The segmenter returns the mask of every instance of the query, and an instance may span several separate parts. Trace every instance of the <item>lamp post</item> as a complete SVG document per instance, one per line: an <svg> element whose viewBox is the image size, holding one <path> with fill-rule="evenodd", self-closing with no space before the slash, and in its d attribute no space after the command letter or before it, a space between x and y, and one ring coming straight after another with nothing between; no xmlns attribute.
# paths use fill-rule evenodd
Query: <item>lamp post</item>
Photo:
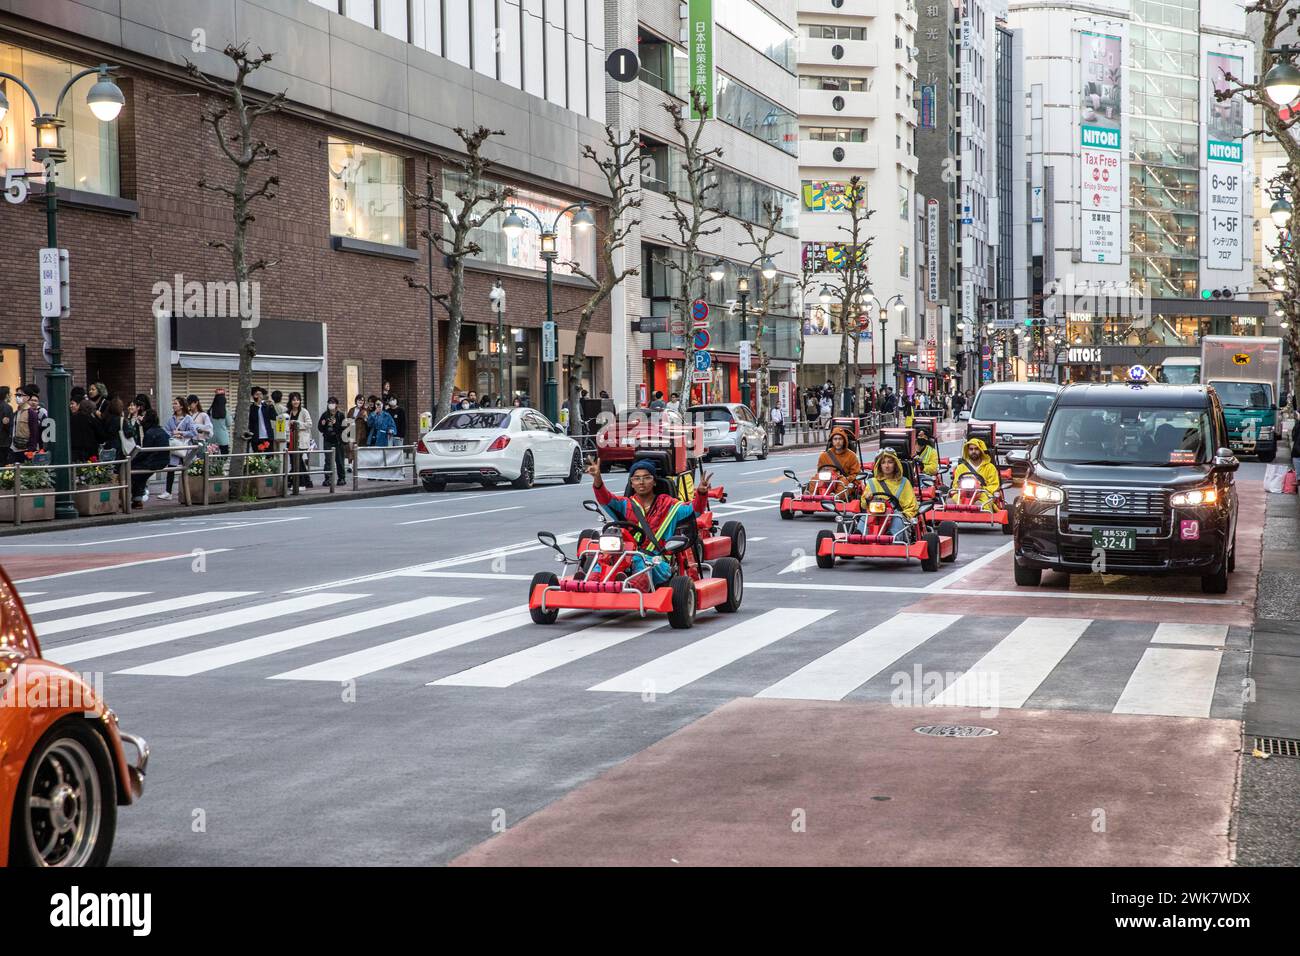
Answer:
<svg viewBox="0 0 1300 956"><path fill-rule="evenodd" d="M888 311L891 304L901 314L905 309L905 297L901 294L896 294L888 298L883 305L875 294L869 294L867 298L875 307L878 313L881 329L880 336L881 358L881 377L878 394L883 394L887 372L887 366L885 346L886 338L886 326L888 318Z"/></svg>
<svg viewBox="0 0 1300 956"><path fill-rule="evenodd" d="M547 335L551 336L551 359L544 361L545 369L544 403L543 412L553 422L558 418L558 385L555 375L555 359L558 348L558 335L554 327L553 308L553 265L557 255L557 234L559 222L568 212L573 212L573 226L581 232L594 227L595 221L584 202L569 205L557 213L549 229L537 213L526 207L512 206L502 224L502 230L508 238L515 239L521 234L526 225L520 213L528 213L537 224L540 232L540 255L546 264L546 325L543 331L543 356L547 354Z"/></svg>
<svg viewBox="0 0 1300 956"><path fill-rule="evenodd" d="M499 407L506 407L503 400L504 392L504 364L505 342L503 327L503 319L506 302L506 291L503 286L500 279L494 282L493 288L488 293L492 310L496 315L497 365L497 398Z"/></svg>
<svg viewBox="0 0 1300 956"><path fill-rule="evenodd" d="M750 292L750 278L748 274L742 274L737 281L737 295L741 311L741 341L748 341L748 300ZM758 265L762 278L770 282L777 277L778 270L770 254L756 258L748 263L748 269ZM739 378L742 403L749 407L751 395L748 370L742 368L739 372ZM721 282L726 274L726 263L720 258L714 261L709 270L708 275L713 282ZM824 306L830 301L831 295L829 289L823 284L821 300Z"/></svg>
<svg viewBox="0 0 1300 956"><path fill-rule="evenodd" d="M748 275L741 275L737 283L737 289L741 311L741 343L748 341L747 311L749 292L749 279ZM747 408L750 404L750 389L747 368L742 366L740 370L740 385L742 402Z"/></svg>
<svg viewBox="0 0 1300 956"><path fill-rule="evenodd" d="M66 95L80 79L93 74L100 76L87 94L87 105L100 122L112 122L117 118L125 102L124 95L110 75L117 66L101 65L75 73L59 92L53 113L42 113L35 93L20 77L0 71L0 79L13 80L31 99L34 115L32 125L37 131L37 145L33 150L33 160L44 167L47 248L58 249L56 165L66 161L67 154L60 144L60 131L66 122L59 118ZM54 419L53 463L57 466L70 464L70 376L62 364L61 321L64 315L49 316L48 374L50 411ZM77 512L71 498L72 476L70 469L56 468L56 518L76 518ZM9 102L0 89L0 120L8 112Z"/></svg>

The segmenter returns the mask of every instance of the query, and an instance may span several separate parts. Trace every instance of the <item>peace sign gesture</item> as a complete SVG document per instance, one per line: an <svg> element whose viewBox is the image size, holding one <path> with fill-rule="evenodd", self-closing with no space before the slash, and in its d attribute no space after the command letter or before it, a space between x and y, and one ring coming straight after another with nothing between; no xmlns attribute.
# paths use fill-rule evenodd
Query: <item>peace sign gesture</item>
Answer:
<svg viewBox="0 0 1300 956"><path fill-rule="evenodd" d="M696 488L697 494L707 497L711 489L711 485L712 473L705 473Z"/></svg>

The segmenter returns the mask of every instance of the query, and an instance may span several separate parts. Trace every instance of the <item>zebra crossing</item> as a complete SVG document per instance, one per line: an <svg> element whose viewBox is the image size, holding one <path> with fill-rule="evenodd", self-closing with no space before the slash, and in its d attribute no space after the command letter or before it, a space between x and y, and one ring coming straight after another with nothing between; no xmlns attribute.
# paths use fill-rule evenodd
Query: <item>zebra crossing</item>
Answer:
<svg viewBox="0 0 1300 956"><path fill-rule="evenodd" d="M34 601L28 606L48 659L134 678L192 678L210 674L290 682L343 682L406 668L392 677L439 692L444 688L579 690L605 694L719 694L807 700L836 701L898 700L899 687L943 672L921 704L997 708L1068 708L1183 717L1239 717L1240 679L1245 677L1245 638L1226 625L1120 622L1064 617L994 618L899 611L863 628L864 609L782 606L750 608L736 615L703 613L692 631L672 631L663 617L565 615L552 627L534 625L525 606L491 607L492 599L470 593L392 600L366 589L297 594L214 590L167 597L138 591L106 591ZM937 664L963 662L949 671ZM783 592L766 592L781 603Z"/></svg>

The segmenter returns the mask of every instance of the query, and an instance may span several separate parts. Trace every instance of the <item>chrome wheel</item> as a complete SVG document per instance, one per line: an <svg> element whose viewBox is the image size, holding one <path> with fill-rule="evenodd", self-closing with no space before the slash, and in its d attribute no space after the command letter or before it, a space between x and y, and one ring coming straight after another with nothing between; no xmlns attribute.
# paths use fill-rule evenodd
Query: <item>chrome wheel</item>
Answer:
<svg viewBox="0 0 1300 956"><path fill-rule="evenodd" d="M85 866L95 850L100 837L104 795L101 790L99 769L93 757L80 741L69 737L60 737L51 742L40 755L26 791L20 799L27 815L26 828L30 860L41 866L77 867Z"/></svg>

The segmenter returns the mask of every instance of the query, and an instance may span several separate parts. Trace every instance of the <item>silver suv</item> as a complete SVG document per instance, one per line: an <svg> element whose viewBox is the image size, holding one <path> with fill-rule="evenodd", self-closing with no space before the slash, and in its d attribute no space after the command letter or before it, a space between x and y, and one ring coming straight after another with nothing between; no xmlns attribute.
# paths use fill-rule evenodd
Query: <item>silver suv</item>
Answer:
<svg viewBox="0 0 1300 956"><path fill-rule="evenodd" d="M978 392L973 407L960 415L969 423L995 424L996 447L990 450L998 467L1007 467L1006 455L1009 451L1028 448L1040 439L1044 423L1060 389L1057 385L1049 383L1004 382L984 385ZM1012 463L1013 480L1023 479L1028 465Z"/></svg>
<svg viewBox="0 0 1300 956"><path fill-rule="evenodd" d="M689 424L702 426L705 452L708 457L718 454L727 454L741 461L753 454L761 460L768 456L768 440L765 430L760 426L747 406L738 403L691 406L689 410Z"/></svg>

